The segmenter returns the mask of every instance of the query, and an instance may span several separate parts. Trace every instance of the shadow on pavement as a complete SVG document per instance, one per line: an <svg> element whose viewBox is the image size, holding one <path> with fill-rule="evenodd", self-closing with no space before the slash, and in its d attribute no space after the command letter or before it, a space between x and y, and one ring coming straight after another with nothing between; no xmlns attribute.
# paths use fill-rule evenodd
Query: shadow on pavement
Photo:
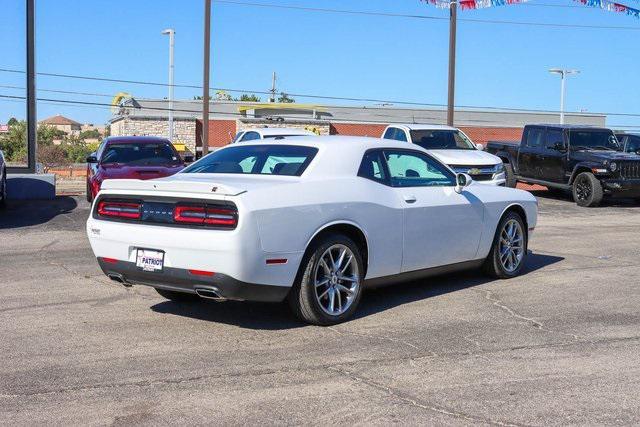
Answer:
<svg viewBox="0 0 640 427"><path fill-rule="evenodd" d="M77 201L73 197L65 196L59 196L52 200L11 200L7 201L7 205L4 209L0 209L0 229L7 229L24 227L38 225L46 223L50 221L58 215L65 214L72 212L78 205Z"/></svg>
<svg viewBox="0 0 640 427"><path fill-rule="evenodd" d="M219 303L203 300L196 300L191 303L176 303L168 301L157 304L151 307L154 312L188 317L195 319L233 325L244 328L260 330L277 330L299 328L307 325L298 321L290 311L286 303L275 303L225 302ZM361 318L391 309L405 304L477 286L494 280L475 270L439 276L412 282L403 283L367 290L353 318ZM554 256L530 253L527 259L524 275L561 261L565 258Z"/></svg>

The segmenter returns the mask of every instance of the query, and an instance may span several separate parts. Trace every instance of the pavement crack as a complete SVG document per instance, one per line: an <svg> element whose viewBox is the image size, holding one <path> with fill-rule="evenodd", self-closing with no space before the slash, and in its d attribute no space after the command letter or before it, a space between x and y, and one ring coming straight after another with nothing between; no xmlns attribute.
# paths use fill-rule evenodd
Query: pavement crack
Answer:
<svg viewBox="0 0 640 427"><path fill-rule="evenodd" d="M385 393L399 400L416 408L476 423L485 423L500 426L514 426L518 427L524 425L511 422L485 418L486 417L472 415L446 408L418 398L385 384L358 375L351 371L338 368L331 365L328 369L347 377L351 378L355 382L361 383Z"/></svg>
<svg viewBox="0 0 640 427"><path fill-rule="evenodd" d="M381 340L398 343L411 348L415 350L421 350L419 347L407 341L395 338L388 337L383 335L378 336L366 334L350 331L340 330L334 327L327 327L326 329L330 330L338 334L343 335L349 335L368 338L372 339ZM434 352L433 355L437 355Z"/></svg>
<svg viewBox="0 0 640 427"><path fill-rule="evenodd" d="M538 321L533 318L522 315L504 303L501 299L494 296L494 293L488 290L481 289L475 290L474 291L484 294L485 299L492 302L494 306L498 307L503 311L507 313L512 317L526 322L533 326L537 329L545 332L558 334L569 337L576 341L582 341L591 343L592 341L584 337L574 334L550 329L545 326L542 322Z"/></svg>

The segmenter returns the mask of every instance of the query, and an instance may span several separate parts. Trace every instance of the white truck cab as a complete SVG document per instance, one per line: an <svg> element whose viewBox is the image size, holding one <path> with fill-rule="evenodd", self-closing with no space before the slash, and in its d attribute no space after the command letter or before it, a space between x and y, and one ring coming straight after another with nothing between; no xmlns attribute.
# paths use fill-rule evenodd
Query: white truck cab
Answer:
<svg viewBox="0 0 640 427"><path fill-rule="evenodd" d="M282 138L292 136L315 136L315 133L302 129L278 127L270 128L264 127L266 128L256 128L241 130L237 133L232 142L233 143L253 140L273 138L271 139Z"/></svg>
<svg viewBox="0 0 640 427"><path fill-rule="evenodd" d="M418 145L426 149L436 158L450 167L457 173L465 173L471 176L474 180L481 184L504 186L506 181L504 166L502 161L499 157L483 151L482 145L473 143L470 138L457 128L439 125L409 124L391 124L385 130L381 138L408 142Z"/></svg>

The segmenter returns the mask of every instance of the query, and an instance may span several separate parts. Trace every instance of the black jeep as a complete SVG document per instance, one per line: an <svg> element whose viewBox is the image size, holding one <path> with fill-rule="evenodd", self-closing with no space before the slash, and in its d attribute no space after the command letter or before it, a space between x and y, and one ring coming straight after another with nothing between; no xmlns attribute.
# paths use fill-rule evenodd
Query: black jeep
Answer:
<svg viewBox="0 0 640 427"><path fill-rule="evenodd" d="M517 181L544 185L551 189L571 190L576 203L581 206L597 206L604 196L640 198L640 156L635 153L625 153L622 146L612 131L605 128L569 125L526 125L520 143L488 142L487 151L501 157L505 165L508 186L515 186Z"/></svg>

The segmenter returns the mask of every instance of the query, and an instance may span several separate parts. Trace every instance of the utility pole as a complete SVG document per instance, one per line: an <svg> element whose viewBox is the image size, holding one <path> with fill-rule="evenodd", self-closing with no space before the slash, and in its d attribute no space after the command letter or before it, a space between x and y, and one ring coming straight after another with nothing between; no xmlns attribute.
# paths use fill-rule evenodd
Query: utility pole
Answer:
<svg viewBox="0 0 640 427"><path fill-rule="evenodd" d="M165 35L169 35L169 103L169 141L173 144L174 128L173 124L174 94L174 48L175 30L170 28L163 30L161 34Z"/></svg>
<svg viewBox="0 0 640 427"><path fill-rule="evenodd" d="M567 75L578 74L581 72L579 70L565 69L554 68L549 70L550 73L555 74L559 74L561 77L561 84L560 107L560 124L564 124L565 120L565 116L564 112L565 106L565 79Z"/></svg>
<svg viewBox="0 0 640 427"><path fill-rule="evenodd" d="M271 92L270 102L273 103L275 103L276 97L276 72L274 71L272 75L272 84L270 92Z"/></svg>
<svg viewBox="0 0 640 427"><path fill-rule="evenodd" d="M26 73L27 81L27 155L27 168L30 173L36 173L37 131L36 96L35 45L35 0L27 0L26 4L27 20L26 25L27 35L26 57L27 67Z"/></svg>
<svg viewBox="0 0 640 427"><path fill-rule="evenodd" d="M449 46L449 58L448 81L448 93L447 116L447 126L454 126L454 114L455 92L455 78L456 46L457 18L457 1L452 1L449 6L450 12L450 23Z"/></svg>
<svg viewBox="0 0 640 427"><path fill-rule="evenodd" d="M210 63L210 29L211 7L211 0L204 0L204 49L203 80L203 94L202 99L203 103L202 126L202 147L196 147L196 158L200 158L204 153L204 149L208 150L209 106L209 85ZM200 152L198 154L198 148L200 148Z"/></svg>

